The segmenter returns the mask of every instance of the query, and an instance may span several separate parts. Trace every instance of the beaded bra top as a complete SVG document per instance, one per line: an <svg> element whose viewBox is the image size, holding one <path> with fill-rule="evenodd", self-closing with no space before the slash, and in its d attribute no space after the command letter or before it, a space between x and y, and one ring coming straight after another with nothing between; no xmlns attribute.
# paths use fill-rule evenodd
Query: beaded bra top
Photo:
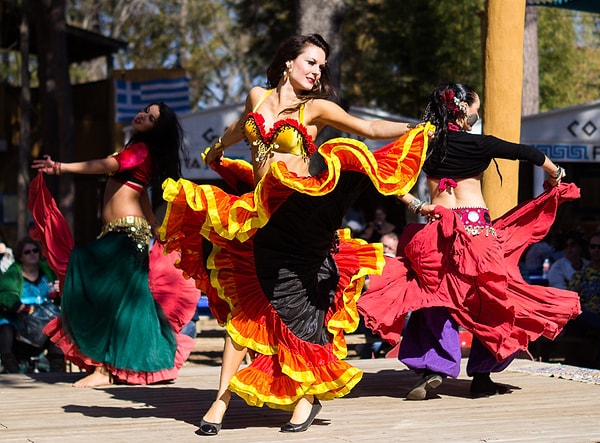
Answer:
<svg viewBox="0 0 600 443"><path fill-rule="evenodd" d="M261 162L265 160L270 156L272 152L291 154L308 158L317 150L317 147L308 133L304 124L304 103L300 106L299 111L298 120L290 118L276 121L272 128L267 133L264 127L264 119L262 115L256 112L267 96L271 94L274 89L270 89L264 94L251 113L248 114L244 122L244 129L247 142L252 146L256 147L256 161Z"/></svg>

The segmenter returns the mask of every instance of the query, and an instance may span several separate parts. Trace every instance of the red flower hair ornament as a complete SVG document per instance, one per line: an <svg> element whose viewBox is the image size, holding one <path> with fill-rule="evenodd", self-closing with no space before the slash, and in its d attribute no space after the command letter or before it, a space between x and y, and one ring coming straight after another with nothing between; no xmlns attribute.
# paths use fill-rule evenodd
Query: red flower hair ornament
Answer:
<svg viewBox="0 0 600 443"><path fill-rule="evenodd" d="M454 91L450 89L446 89L442 95L443 100L452 114L458 114L467 115L467 108L465 104L461 102L461 100L455 95Z"/></svg>

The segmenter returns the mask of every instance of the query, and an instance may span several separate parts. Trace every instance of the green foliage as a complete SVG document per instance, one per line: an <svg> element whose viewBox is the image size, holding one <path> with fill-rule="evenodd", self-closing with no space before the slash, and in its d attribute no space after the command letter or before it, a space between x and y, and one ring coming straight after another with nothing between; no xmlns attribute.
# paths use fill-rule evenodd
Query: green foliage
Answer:
<svg viewBox="0 0 600 443"><path fill-rule="evenodd" d="M9 84L14 85L20 84L20 57L19 53L15 52L3 51L0 55L1 62L0 65L0 82L5 82Z"/></svg>
<svg viewBox="0 0 600 443"><path fill-rule="evenodd" d="M353 104L382 108L388 111L416 117L420 116L424 104L435 85L443 81L459 81L467 83L480 90L482 83L480 21L477 14L483 7L483 0L467 0L460 2L440 2L436 0L406 0L400 3L394 0L369 0L365 6L365 1L354 1L353 9L348 12L345 22L343 80L344 96Z"/></svg>
<svg viewBox="0 0 600 443"><path fill-rule="evenodd" d="M235 12L236 24L234 32L239 35L248 35L249 39L248 52L253 54L248 65L250 70L264 77L266 68L279 44L282 40L296 32L296 18L293 0L278 1L268 0L229 0L228 3Z"/></svg>
<svg viewBox="0 0 600 443"><path fill-rule="evenodd" d="M254 78L251 70L247 69L250 51L248 45L250 38L234 29L236 22L231 5L225 0L204 0L200 2L192 0L70 0L68 14L70 23L100 32L111 37L129 42L128 50L120 53L115 58L115 69L147 69L184 67L189 73L193 107L214 106L218 104L242 101ZM73 69L71 73L80 80L82 71Z"/></svg>
<svg viewBox="0 0 600 443"><path fill-rule="evenodd" d="M600 35L598 31L598 26L600 19L597 15L576 13L572 11L554 8L538 8L538 42L540 82L540 111L545 111L586 102L598 99L598 89L600 85L600 78L597 74L600 70Z"/></svg>
<svg viewBox="0 0 600 443"><path fill-rule="evenodd" d="M198 108L242 101L250 87L265 82L265 69L280 41L295 32L297 20L295 13L297 0L69 0L67 13L69 23L100 32L104 35L128 41L130 47L116 55L114 65L116 69L185 67L190 75L193 105ZM481 27L479 15L485 6L485 0L462 0L458 2L430 0L346 0L344 20L340 94L346 103L358 106L373 107L418 118L433 86L442 81L459 81L469 84L479 91L483 90ZM599 16L592 14L579 14L567 10L539 7L539 12L540 107L545 110L597 99L600 59ZM98 78L97 68L93 63L70 67L74 83ZM18 74L13 57L5 56L0 75L5 79L16 79Z"/></svg>

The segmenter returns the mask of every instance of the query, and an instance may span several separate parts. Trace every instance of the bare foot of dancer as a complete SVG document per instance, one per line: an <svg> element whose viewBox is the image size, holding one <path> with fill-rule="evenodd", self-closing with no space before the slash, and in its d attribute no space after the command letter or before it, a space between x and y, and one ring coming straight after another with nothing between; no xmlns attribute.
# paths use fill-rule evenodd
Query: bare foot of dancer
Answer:
<svg viewBox="0 0 600 443"><path fill-rule="evenodd" d="M113 384L112 376L105 366L100 366L95 368L94 372L83 378L74 383L72 386L78 388L86 388L104 386Z"/></svg>

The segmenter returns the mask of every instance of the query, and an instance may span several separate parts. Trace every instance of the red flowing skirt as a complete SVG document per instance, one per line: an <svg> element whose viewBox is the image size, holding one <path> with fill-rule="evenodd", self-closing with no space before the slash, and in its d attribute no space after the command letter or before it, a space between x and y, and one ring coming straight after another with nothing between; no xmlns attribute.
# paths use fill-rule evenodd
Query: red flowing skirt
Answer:
<svg viewBox="0 0 600 443"><path fill-rule="evenodd" d="M520 257L528 246L541 240L551 228L559 205L563 202L579 198L579 189L573 184L562 184L547 190L538 197L520 205L493 222L497 237L483 233L475 236L468 234L458 216L449 209L438 206L435 213L442 218L426 225L409 225L401 237L400 244L404 245L403 254L387 262L382 275L371 277L369 289L361 298L358 304L367 326L392 343L398 343L407 312L434 306L446 307L457 322L477 337L500 361L520 350L526 349L529 342L543 336L552 339L556 337L568 321L580 314L579 294L571 291L529 284L523 279L518 265Z"/></svg>

